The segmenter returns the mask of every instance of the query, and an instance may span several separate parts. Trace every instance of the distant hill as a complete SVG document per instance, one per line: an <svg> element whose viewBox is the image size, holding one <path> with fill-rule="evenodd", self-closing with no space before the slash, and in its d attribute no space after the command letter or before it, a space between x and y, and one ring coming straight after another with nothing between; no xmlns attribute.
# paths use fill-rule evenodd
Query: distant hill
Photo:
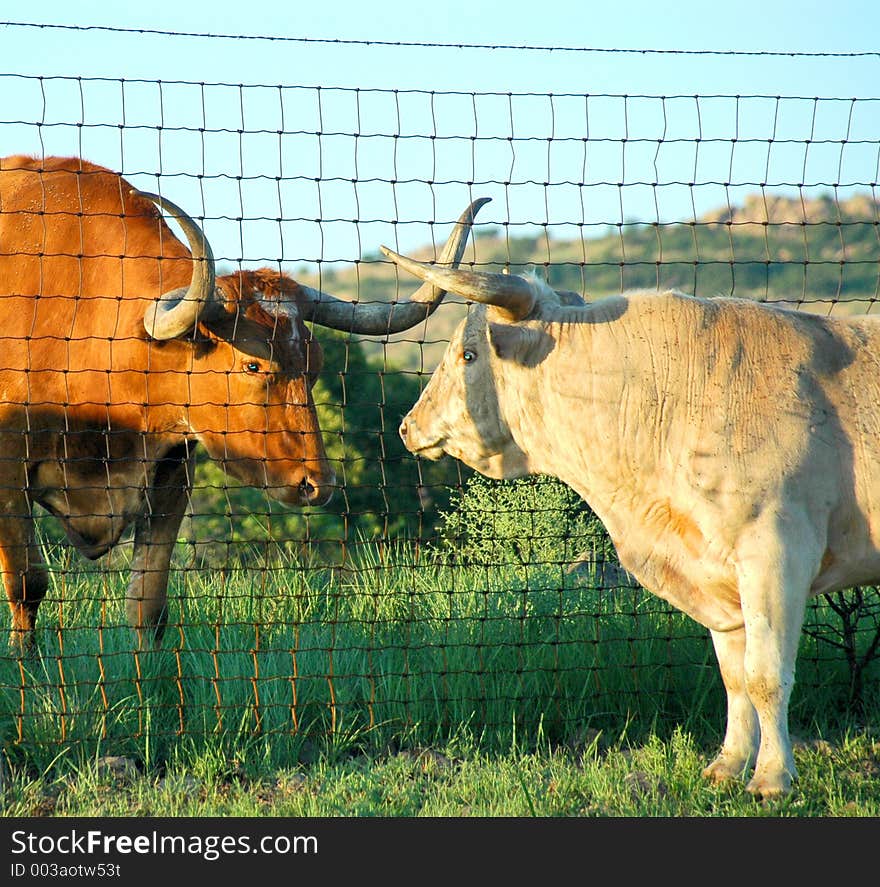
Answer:
<svg viewBox="0 0 880 887"><path fill-rule="evenodd" d="M810 200L756 194L748 197L743 205L719 208L691 222L656 224L628 223L611 228L603 236L570 240L548 237L511 237L497 229L475 233L462 263L487 270L509 269L517 273L533 265L544 272L553 287L578 291L591 299L633 288L673 288L706 296L729 295L781 302L825 313L858 313L868 311L880 298L880 201L862 192L842 201L829 196ZM425 324L382 343L365 342L369 354L385 358L386 366L429 373L436 367L453 330L468 308L461 300L447 296L447 301ZM315 275L296 273L301 282L321 287L340 297L364 300L406 299L418 283L375 253L347 269L324 271L319 282ZM432 247L414 251L412 256L429 261L436 257Z"/></svg>

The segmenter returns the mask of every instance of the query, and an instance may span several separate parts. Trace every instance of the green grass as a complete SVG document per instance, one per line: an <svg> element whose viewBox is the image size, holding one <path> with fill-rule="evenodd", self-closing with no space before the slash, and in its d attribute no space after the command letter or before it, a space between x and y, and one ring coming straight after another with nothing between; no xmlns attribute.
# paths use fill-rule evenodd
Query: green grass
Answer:
<svg viewBox="0 0 880 887"><path fill-rule="evenodd" d="M408 817L520 816L688 816L693 817L832 816L875 817L880 815L880 741L863 732L798 746L795 753L801 775L795 792L783 801L761 804L751 799L739 784L712 786L698 775L709 754L686 728L677 728L666 739L650 735L643 743L602 745L600 735L580 747L554 747L547 744L535 749L486 752L478 739L459 736L442 745L368 752L342 747L323 753L308 765L266 767L256 745L233 765L223 748L170 761L167 767L114 775L87 763L49 775L15 775L7 789L5 811L8 816L140 817L381 816Z"/></svg>
<svg viewBox="0 0 880 887"><path fill-rule="evenodd" d="M41 615L40 654L23 661L7 656L0 660L0 723L5 765L3 802L6 815L312 815L698 815L763 815L768 808L753 803L740 787L705 786L698 774L718 748L723 730L723 693L706 631L647 594L595 589L587 572L566 573L563 567L467 568L417 562L403 545L382 555L370 547L344 570L306 570L295 567L223 573L178 572L172 582L171 621L162 650L137 652L122 614L124 573L59 573ZM772 807L786 815L877 815L880 811L877 669L868 669L864 709L856 714L845 707L848 669L841 651L805 635L792 710L793 731L810 740L797 750L802 779L795 797ZM124 756L130 763L124 773L102 772L108 756ZM810 616L817 625L830 618L826 607Z"/></svg>

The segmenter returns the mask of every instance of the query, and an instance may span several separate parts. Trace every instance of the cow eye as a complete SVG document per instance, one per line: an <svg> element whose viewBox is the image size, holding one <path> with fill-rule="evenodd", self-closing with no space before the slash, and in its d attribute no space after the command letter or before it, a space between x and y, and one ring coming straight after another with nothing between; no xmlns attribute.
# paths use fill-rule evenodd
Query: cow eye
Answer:
<svg viewBox="0 0 880 887"><path fill-rule="evenodd" d="M244 368L247 373L254 374L260 373L262 370L262 365L257 361L248 361L244 363Z"/></svg>
<svg viewBox="0 0 880 887"><path fill-rule="evenodd" d="M462 360L466 363L470 363L476 359L476 353L469 349L465 349L462 353Z"/></svg>

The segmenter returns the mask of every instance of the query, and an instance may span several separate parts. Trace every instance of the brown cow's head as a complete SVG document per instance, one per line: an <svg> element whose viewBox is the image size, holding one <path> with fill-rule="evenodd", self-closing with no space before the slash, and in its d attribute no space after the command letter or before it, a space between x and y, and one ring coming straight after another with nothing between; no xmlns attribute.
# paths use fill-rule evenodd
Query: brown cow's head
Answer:
<svg viewBox="0 0 880 887"><path fill-rule="evenodd" d="M144 314L144 325L149 337L160 342L187 342L186 365L172 375L186 374L186 395L174 402L185 402L187 429L230 474L249 485L263 487L279 500L296 505L322 504L329 500L335 480L324 451L310 388L323 364L322 351L303 321L363 335L386 335L409 329L432 313L446 292L426 282L407 302L358 305L298 284L283 274L266 269L245 271L216 279L210 246L195 222L171 202L153 194L141 194L176 217L190 243L194 267L191 286L166 293ZM473 216L486 199L475 201L461 216L438 260L456 267L461 260Z"/></svg>
<svg viewBox="0 0 880 887"><path fill-rule="evenodd" d="M303 295L296 281L269 268L233 274L218 278L213 305L198 324L195 337L189 394L188 423L206 449L230 474L248 485L265 488L273 497L292 505L318 505L328 502L336 480L325 455L311 390L324 361L321 347L302 320Z"/></svg>

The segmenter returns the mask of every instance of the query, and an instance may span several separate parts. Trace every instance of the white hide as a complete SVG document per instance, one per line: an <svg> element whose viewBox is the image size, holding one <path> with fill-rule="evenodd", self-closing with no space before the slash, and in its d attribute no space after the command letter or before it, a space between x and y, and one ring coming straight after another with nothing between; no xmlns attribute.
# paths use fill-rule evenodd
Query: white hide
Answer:
<svg viewBox="0 0 880 887"><path fill-rule="evenodd" d="M728 700L727 729L721 752L703 773L716 780L740 777L754 767L748 790L764 798L786 794L796 773L788 730L788 706L806 603L812 595L880 581L880 326L873 318L827 318L737 299L698 299L677 293L621 295L578 308L564 306L553 291L537 280L535 307L524 321L510 322L492 307L476 306L457 330L439 368L400 428L408 449L432 459L447 453L497 479L542 472L563 480L587 501L610 533L622 564L644 586L710 629Z"/></svg>

